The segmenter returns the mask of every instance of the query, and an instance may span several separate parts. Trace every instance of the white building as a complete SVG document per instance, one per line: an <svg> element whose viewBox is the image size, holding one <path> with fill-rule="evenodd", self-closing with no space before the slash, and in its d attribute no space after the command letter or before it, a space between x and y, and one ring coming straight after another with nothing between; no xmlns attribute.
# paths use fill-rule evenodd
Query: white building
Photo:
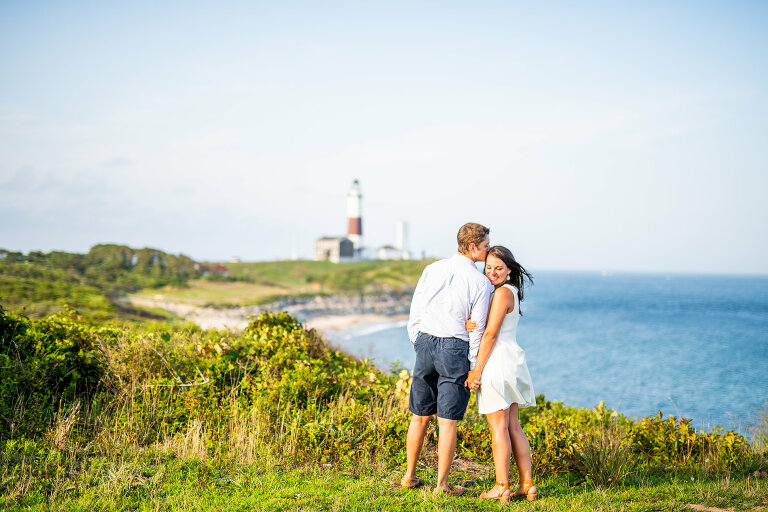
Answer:
<svg viewBox="0 0 768 512"><path fill-rule="evenodd" d="M380 247L377 251L377 258L381 260L397 260L402 259L402 252L398 249L390 245Z"/></svg>
<svg viewBox="0 0 768 512"><path fill-rule="evenodd" d="M328 260L336 263L348 261L352 261L355 256L354 243L346 237L323 237L316 240L314 244L314 260Z"/></svg>
<svg viewBox="0 0 768 512"><path fill-rule="evenodd" d="M380 247L377 251L377 258L383 260L401 260L410 259L410 254L407 248L408 246L408 224L404 221L397 221L395 228L395 246L387 245Z"/></svg>

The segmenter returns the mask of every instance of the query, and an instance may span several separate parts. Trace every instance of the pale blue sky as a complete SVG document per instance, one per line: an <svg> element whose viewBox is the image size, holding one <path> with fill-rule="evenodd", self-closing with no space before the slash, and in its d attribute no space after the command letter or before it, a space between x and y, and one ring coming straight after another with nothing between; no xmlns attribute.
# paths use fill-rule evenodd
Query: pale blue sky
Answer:
<svg viewBox="0 0 768 512"><path fill-rule="evenodd" d="M757 2L303 2L4 2L0 9L0 247L24 251L57 249L83 252L96 243L111 242L183 252L197 259L283 259L296 251L308 258L314 238L345 232L345 196L353 178L361 180L365 242L372 247L394 242L394 223L401 218L410 223L412 249L441 257L454 251L457 226L471 219L491 226L491 243L504 243L530 268L654 271L768 273L768 71L768 4Z"/></svg>

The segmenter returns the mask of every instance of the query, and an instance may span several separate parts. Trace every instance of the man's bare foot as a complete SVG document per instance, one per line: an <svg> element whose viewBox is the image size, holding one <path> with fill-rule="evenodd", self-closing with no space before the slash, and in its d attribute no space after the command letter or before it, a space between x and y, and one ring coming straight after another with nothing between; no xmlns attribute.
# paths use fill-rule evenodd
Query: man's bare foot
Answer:
<svg viewBox="0 0 768 512"><path fill-rule="evenodd" d="M461 496L464 492L464 488L458 485L454 486L449 485L444 488L440 487L436 487L433 491L435 495L442 495L454 497Z"/></svg>
<svg viewBox="0 0 768 512"><path fill-rule="evenodd" d="M416 476L408 477L405 476L401 479L400 484L401 486L410 489L417 487L420 483L420 479Z"/></svg>

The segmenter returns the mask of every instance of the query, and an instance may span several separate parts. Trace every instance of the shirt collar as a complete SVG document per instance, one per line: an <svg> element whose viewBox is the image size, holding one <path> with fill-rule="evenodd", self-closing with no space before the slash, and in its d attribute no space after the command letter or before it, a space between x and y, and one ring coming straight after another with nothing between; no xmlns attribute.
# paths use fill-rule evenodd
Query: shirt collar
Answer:
<svg viewBox="0 0 768 512"><path fill-rule="evenodd" d="M459 261L463 261L472 265L476 270L477 268L474 261L473 261L469 258L463 255L463 254L458 253L453 256L453 258Z"/></svg>

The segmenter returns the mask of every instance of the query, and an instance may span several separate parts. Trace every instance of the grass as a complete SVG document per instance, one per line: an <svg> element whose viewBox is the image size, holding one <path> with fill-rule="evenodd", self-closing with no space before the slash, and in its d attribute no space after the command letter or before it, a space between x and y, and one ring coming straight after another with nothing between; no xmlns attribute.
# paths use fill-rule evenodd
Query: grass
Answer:
<svg viewBox="0 0 768 512"><path fill-rule="evenodd" d="M326 346L316 332L306 329L287 313L263 313L241 334L202 330L196 327L132 325L113 327L92 324L74 313L35 320L0 311L0 509L56 510L497 510L500 504L478 501L478 495L493 484L489 430L471 400L465 420L459 423L457 459L451 481L469 481L465 498L432 497L437 433L433 422L428 430L419 475L427 483L413 492L397 487L405 454L404 440L409 418L405 403L410 380L409 372L387 375ZM690 504L726 509L749 510L768 505L766 478L761 476L768 468L767 453L735 432L694 432L688 420L657 416L634 421L600 405L592 410L567 407L538 396L536 408L526 408L520 416L532 448L539 502L512 505L525 510L684 510Z"/></svg>
<svg viewBox="0 0 768 512"><path fill-rule="evenodd" d="M762 410L758 414L757 422L750 428L750 432L754 440L755 444L765 450L768 450L768 401L766 401Z"/></svg>
<svg viewBox="0 0 768 512"><path fill-rule="evenodd" d="M255 283L199 280L191 280L186 288L167 286L157 289L143 291L129 295L129 297L148 298L160 301L166 301L198 305L230 305L241 306L257 304L271 297L288 294L290 290L286 288Z"/></svg>
<svg viewBox="0 0 768 512"><path fill-rule="evenodd" d="M29 488L27 495L14 498L0 497L0 506L7 510L213 510L229 511L326 510L367 511L373 510L414 511L450 510L457 511L500 510L500 504L479 499L479 494L494 484L487 471L452 471L452 481L467 481L469 485L465 496L457 498L434 497L431 492L435 477L434 467L421 467L420 472L426 483L413 491L396 486L403 469L396 466L365 464L339 468L325 466L283 467L277 462L250 465L185 458L166 458L157 453L152 459L144 454L132 459L97 461L85 472L61 475L45 494ZM706 477L673 475L655 478L638 479L625 485L608 489L596 488L585 485L573 486L567 475L555 475L537 482L540 499L535 502L517 501L510 506L516 510L577 511L611 510L622 511L684 511L691 504L718 509L753 510L768 506L768 487L766 481L745 477Z"/></svg>
<svg viewBox="0 0 768 512"><path fill-rule="evenodd" d="M146 321L178 323L183 323L183 320L162 308L144 307L129 305L113 299L102 291L95 287L70 282L23 277L19 278L0 274L0 302L6 310L37 318L74 309L94 320L107 323L117 321L142 322Z"/></svg>
<svg viewBox="0 0 768 512"><path fill-rule="evenodd" d="M373 293L392 290L399 291L409 291L414 289L424 267L434 260L373 260L336 264L326 261L316 261L300 260L292 261L238 263L225 263L229 271L229 278L284 288L292 294L329 293L356 293L361 291Z"/></svg>
<svg viewBox="0 0 768 512"><path fill-rule="evenodd" d="M403 293L410 292L415 286L423 269L432 260L412 260L400 261L378 260L336 264L326 261L302 261L291 261L239 263L220 263L229 269L228 280L212 280L204 279L190 280L185 287L173 286L143 290L129 296L139 298L197 305L208 305L224 307L258 305L271 302L281 297L320 294L336 294L379 293L393 291Z"/></svg>

